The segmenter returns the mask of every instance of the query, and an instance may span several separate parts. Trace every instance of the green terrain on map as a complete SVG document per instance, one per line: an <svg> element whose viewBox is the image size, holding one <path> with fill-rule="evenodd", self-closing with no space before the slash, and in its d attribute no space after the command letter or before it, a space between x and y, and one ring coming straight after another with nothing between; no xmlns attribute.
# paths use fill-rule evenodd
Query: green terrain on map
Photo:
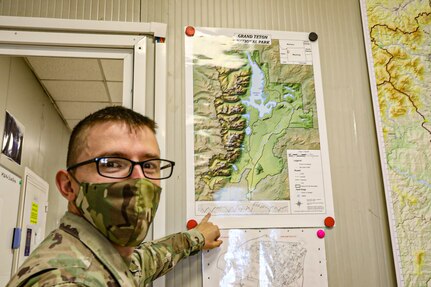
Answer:
<svg viewBox="0 0 431 287"><path fill-rule="evenodd" d="M431 276L431 125L429 121L431 114L431 61L431 9L429 1L385 1L367 0L368 33L370 37L377 89L378 93L377 97L381 122L381 132L384 142L384 153L386 157L384 172L387 176L390 190L387 195L391 200L389 207L394 219L393 230L396 234L400 258L394 258L400 262L404 286L430 286Z"/></svg>
<svg viewBox="0 0 431 287"><path fill-rule="evenodd" d="M193 72L194 137L195 185L195 200L200 201L233 200L289 200L289 184L287 164L287 150L319 150L320 146L315 95L315 91L312 65L281 65L279 59L279 41L273 39L271 45L241 45L237 43L225 43L224 54L234 58L242 64L235 67L226 67L211 64L210 57L206 55L194 55ZM252 62L264 80L260 84L262 93L260 99L251 97L251 89L253 85L253 73ZM267 112L263 114L254 105L258 105L267 108ZM199 62L205 58L205 65ZM253 105L246 104L251 101Z"/></svg>

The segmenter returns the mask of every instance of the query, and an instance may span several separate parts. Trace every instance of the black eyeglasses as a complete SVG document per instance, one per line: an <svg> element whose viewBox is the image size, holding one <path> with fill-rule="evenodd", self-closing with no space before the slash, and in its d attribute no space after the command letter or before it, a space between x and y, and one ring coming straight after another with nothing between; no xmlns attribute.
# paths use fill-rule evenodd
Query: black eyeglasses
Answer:
<svg viewBox="0 0 431 287"><path fill-rule="evenodd" d="M159 180L169 178L172 174L175 162L164 159L151 159L139 162L137 162L121 157L105 156L107 157L98 157L78 163L72 165L67 168L67 172L78 167L92 163L96 163L97 170L98 174L104 177L111 178L120 179L129 177L132 173L134 166L139 165L142 169L144 176L149 179Z"/></svg>

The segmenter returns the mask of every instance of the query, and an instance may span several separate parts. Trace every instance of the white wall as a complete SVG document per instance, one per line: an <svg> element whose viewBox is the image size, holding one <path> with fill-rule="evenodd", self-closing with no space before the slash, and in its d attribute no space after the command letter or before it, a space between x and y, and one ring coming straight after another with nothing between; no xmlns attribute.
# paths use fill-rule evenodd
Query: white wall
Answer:
<svg viewBox="0 0 431 287"><path fill-rule="evenodd" d="M57 190L55 183L55 174L58 169L65 167L68 140L70 132L61 119L48 97L31 71L23 58L18 57L0 56L0 135L3 135L5 115L6 110L12 114L25 128L21 166L0 155L0 164L21 177L24 175L24 166L28 167L49 183L49 206L46 231L50 231L57 226L57 222L66 210L67 202Z"/></svg>
<svg viewBox="0 0 431 287"><path fill-rule="evenodd" d="M70 19L83 19L139 22L140 20L140 0L2 0L0 3L0 14L10 16L20 16L43 17Z"/></svg>
<svg viewBox="0 0 431 287"><path fill-rule="evenodd" d="M230 0L180 1L170 0L158 1L144 1L142 21L159 21L168 23L168 44L167 155L178 163L174 177L167 182L168 233L183 229L186 220L185 133L184 52L184 26L189 25L211 27L242 28L308 32L314 31L318 34L331 166L336 226L325 238L326 246L329 287L396 286L388 223L373 114L371 97L361 23L359 0ZM202 262L196 257L180 264L167 278L167 286L201 286L199 272Z"/></svg>
<svg viewBox="0 0 431 287"><path fill-rule="evenodd" d="M327 124L336 220L336 227L326 234L326 244L329 286L351 287L374 286L396 286L385 201L377 145L361 24L359 1L355 0L134 0L127 1L107 0L79 1L75 0L2 0L0 7L0 14L14 16L52 17L78 19L160 22L168 24L167 43L168 47L167 156L177 162L175 174L167 183L167 233L184 229L186 221L185 135L184 52L183 27L187 25L210 27L244 28L307 32L315 31L319 36L319 43ZM200 259L196 256L180 263L167 277L167 286L201 286ZM140 14L136 16L137 8Z"/></svg>

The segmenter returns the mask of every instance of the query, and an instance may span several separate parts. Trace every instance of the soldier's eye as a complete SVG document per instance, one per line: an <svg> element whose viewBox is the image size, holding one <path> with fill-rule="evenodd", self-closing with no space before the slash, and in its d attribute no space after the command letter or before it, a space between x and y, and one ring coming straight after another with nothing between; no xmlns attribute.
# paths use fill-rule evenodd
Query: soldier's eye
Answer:
<svg viewBox="0 0 431 287"><path fill-rule="evenodd" d="M128 170L130 166L130 162L124 159L118 158L106 158L99 161L99 169L100 169L104 172L114 172L124 170Z"/></svg>

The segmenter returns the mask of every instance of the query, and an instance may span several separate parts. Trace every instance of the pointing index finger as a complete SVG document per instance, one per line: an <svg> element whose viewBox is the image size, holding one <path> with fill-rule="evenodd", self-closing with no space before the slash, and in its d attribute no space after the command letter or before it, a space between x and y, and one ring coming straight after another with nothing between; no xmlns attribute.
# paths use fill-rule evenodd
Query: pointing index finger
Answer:
<svg viewBox="0 0 431 287"><path fill-rule="evenodd" d="M207 213L203 219L202 218L201 223L205 223L208 222L209 218L211 217L211 213Z"/></svg>

